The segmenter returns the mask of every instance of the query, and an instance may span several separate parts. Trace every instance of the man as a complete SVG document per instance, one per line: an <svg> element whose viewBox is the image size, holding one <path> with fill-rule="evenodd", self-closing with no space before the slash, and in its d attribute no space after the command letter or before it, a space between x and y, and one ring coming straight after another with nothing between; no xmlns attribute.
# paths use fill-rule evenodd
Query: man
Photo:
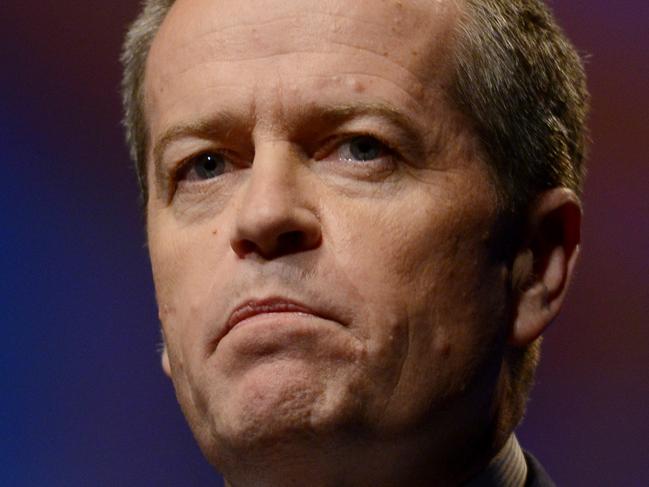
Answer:
<svg viewBox="0 0 649 487"><path fill-rule="evenodd" d="M204 454L232 486L350 486L553 485L536 461L520 449L512 433L522 416L539 352L539 337L559 311L578 255L586 93L580 61L542 4L535 0L258 0L149 0L128 34L123 55L126 126L146 205L147 233L164 340L163 369L172 379L180 405Z"/></svg>

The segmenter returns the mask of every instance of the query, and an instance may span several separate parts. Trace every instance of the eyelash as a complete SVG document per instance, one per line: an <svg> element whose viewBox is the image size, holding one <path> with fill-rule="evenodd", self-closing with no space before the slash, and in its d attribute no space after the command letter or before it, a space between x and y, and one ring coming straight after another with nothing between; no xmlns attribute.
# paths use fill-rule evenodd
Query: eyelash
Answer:
<svg viewBox="0 0 649 487"><path fill-rule="evenodd" d="M336 135L323 144L324 148L324 154L322 157L318 157L320 151L317 151L314 155L314 159L319 160L327 157L331 154L340 149L344 144L348 144L357 139L364 138L373 139L381 145L385 154L380 157L391 157L398 156L398 151L387 141L382 137L370 132L362 132L358 133L352 133ZM367 163L371 163L371 161L355 161L360 164Z"/></svg>

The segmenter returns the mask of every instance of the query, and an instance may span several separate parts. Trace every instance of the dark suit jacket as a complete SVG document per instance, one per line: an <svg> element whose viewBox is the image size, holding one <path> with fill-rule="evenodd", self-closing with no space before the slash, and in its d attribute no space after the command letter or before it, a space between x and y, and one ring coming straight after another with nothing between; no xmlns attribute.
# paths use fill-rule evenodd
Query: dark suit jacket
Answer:
<svg viewBox="0 0 649 487"><path fill-rule="evenodd" d="M545 471L541 464L528 452L524 452L525 458L527 463L528 471L525 487L556 487L556 485Z"/></svg>

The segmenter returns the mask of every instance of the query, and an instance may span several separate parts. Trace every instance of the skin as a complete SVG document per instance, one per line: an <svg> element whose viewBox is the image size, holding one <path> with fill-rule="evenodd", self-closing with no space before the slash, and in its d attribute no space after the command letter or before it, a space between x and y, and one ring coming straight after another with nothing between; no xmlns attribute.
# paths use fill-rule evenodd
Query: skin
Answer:
<svg viewBox="0 0 649 487"><path fill-rule="evenodd" d="M446 99L458 11L454 2L361 1L262 0L249 9L234 1L178 0L157 35L148 58L145 83L145 105L149 134L147 232L165 345L162 365L173 381L179 401L204 454L234 486L279 485L453 485L481 470L510 434L497 428L501 409L502 356L507 346L523 346L536 338L557 313L574 261L578 240L559 238L539 247L535 232L552 213L561 229L578 227L580 214L575 196L563 190L537 204L526 247L513 256L502 256L501 216L495 184L468 124ZM271 297L301 302L310 312L264 313L229 330L227 320L238 304ZM206 151L223 159L224 173L203 180L195 166ZM353 157L354 137L365 135L378 139L376 157L361 162ZM512 274L521 274L526 293L511 293ZM556 286L549 291L544 278L546 267L553 267ZM540 267L529 249L551 255Z"/></svg>

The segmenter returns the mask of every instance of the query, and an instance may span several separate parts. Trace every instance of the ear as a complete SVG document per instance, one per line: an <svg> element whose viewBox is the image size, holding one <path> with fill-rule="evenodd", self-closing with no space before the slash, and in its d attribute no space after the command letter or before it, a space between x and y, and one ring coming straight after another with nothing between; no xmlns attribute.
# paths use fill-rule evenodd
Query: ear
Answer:
<svg viewBox="0 0 649 487"><path fill-rule="evenodd" d="M161 356L161 360L162 368L166 375L170 378L171 378L171 371L168 350L165 342L163 342L162 345Z"/></svg>
<svg viewBox="0 0 649 487"><path fill-rule="evenodd" d="M530 343L540 336L557 315L560 309L573 273L579 252L582 209L578 198L573 191L566 188L553 188L542 193L538 196L527 215L523 243L515 256L512 269L512 280L515 303L513 324L508 342L515 347L521 347Z"/></svg>

